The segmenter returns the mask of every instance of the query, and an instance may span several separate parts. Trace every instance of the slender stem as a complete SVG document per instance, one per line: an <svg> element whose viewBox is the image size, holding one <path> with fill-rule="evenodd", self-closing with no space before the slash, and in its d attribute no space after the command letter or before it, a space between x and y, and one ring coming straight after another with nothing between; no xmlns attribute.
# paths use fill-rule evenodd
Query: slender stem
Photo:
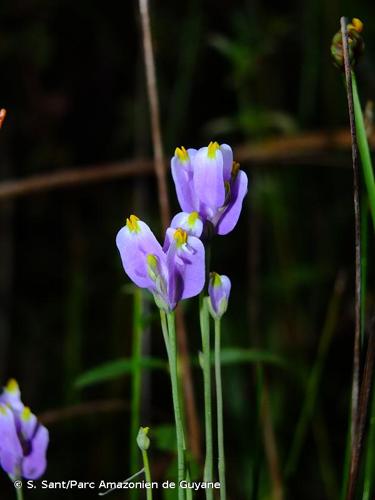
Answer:
<svg viewBox="0 0 375 500"><path fill-rule="evenodd" d="M354 448L357 432L360 379L360 369L361 347L360 343L361 329L361 313L360 309L361 289L361 258L360 217L359 188L359 164L355 117L354 112L352 81L352 74L349 56L347 22L346 18L342 17L340 21L341 25L342 41L345 69L346 89L349 113L350 129L352 140L353 187L353 201L354 205L355 233L355 328L354 339L353 362L352 401L351 438L352 448Z"/></svg>
<svg viewBox="0 0 375 500"><path fill-rule="evenodd" d="M372 390L372 402L369 423L366 458L365 463L364 478L363 495L362 500L370 500L374 491L374 479L375 457L375 385Z"/></svg>
<svg viewBox="0 0 375 500"><path fill-rule="evenodd" d="M160 314L162 331L165 344L168 358L168 361L170 358L170 346L168 329L166 313L161 309L160 310Z"/></svg>
<svg viewBox="0 0 375 500"><path fill-rule="evenodd" d="M172 390L172 394L175 418L177 446L178 470L178 483L185 479L185 440L182 416L178 381L177 358L177 348L175 322L175 316L173 312L167 314L168 329L169 335L169 360ZM185 491L179 487L178 490L178 496L179 500L184 500L185 496Z"/></svg>
<svg viewBox="0 0 375 500"><path fill-rule="evenodd" d="M367 283L368 254L368 225L369 213L368 196L364 191L362 196L363 202L362 201L361 219L361 274L362 278L361 297L361 345L363 348L365 339L366 315L366 305Z"/></svg>
<svg viewBox="0 0 375 500"><path fill-rule="evenodd" d="M16 496L17 500L23 500L23 487L19 488L15 488L16 492Z"/></svg>
<svg viewBox="0 0 375 500"><path fill-rule="evenodd" d="M186 491L186 500L193 500L193 490L190 488L189 487ZM189 482L191 481L191 478L189 468L187 467L186 477L186 481Z"/></svg>
<svg viewBox="0 0 375 500"><path fill-rule="evenodd" d="M142 469L138 471L134 474L122 482L122 484L125 484L131 481L138 476L144 473L145 471L143 467ZM98 495L99 496L105 496L117 490L119 488L115 487L113 488L111 488L103 492L99 492Z"/></svg>
<svg viewBox="0 0 375 500"><path fill-rule="evenodd" d="M351 456L348 490L346 500L354 500L360 475L361 461L363 449L369 404L373 383L373 379L375 364L375 336L374 325L369 332L365 365L363 371L363 375L360 393L359 404L358 419L356 428L357 432L355 441Z"/></svg>
<svg viewBox="0 0 375 500"><path fill-rule="evenodd" d="M306 388L304 400L294 434L285 469L285 475L288 477L292 476L296 469L304 443L308 426L312 419L318 398L325 364L332 341L340 311L340 305L345 285L345 279L340 271L335 282L334 289L328 307L324 324L320 338L316 359L308 378Z"/></svg>
<svg viewBox="0 0 375 500"><path fill-rule="evenodd" d="M226 500L226 489L225 466L224 434L223 413L223 399L222 388L221 365L221 359L220 355L221 351L221 319L215 319L215 371L216 389L217 411L217 425L218 447L218 467L220 486L220 496L221 500Z"/></svg>
<svg viewBox="0 0 375 500"><path fill-rule="evenodd" d="M132 376L131 411L130 452L130 471L133 472L139 468L139 454L136 439L137 433L140 426L141 387L142 381L142 374L140 364L142 353L142 290L137 287L134 292L133 317L133 335L132 356L135 366ZM135 488L130 491L130 499L135 500L139 497L139 491Z"/></svg>
<svg viewBox="0 0 375 500"><path fill-rule="evenodd" d="M204 481L209 482L213 481L213 448L212 425L212 407L211 384L211 372L210 349L210 334L209 315L207 299L202 293L200 296L200 324L202 340L203 364L204 397L205 413L206 454L204 472ZM213 500L213 492L212 488L206 488L206 500Z"/></svg>
<svg viewBox="0 0 375 500"><path fill-rule="evenodd" d="M146 482L150 483L151 486L152 481L150 467L149 462L148 455L146 450L142 450L142 455ZM146 488L146 496L147 500L151 500L153 499L152 488L150 487L151 488Z"/></svg>

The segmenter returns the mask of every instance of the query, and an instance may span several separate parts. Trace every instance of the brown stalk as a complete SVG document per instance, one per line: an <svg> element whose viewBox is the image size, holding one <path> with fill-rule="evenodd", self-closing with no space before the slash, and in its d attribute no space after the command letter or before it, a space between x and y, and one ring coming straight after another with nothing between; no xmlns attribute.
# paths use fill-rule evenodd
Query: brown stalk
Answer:
<svg viewBox="0 0 375 500"><path fill-rule="evenodd" d="M356 487L359 474L365 434L368 412L369 403L372 389L374 372L375 356L375 342L374 319L370 327L365 364L362 380L359 401L359 406L356 427L356 436L351 455L350 471L347 500L353 500L355 496Z"/></svg>
<svg viewBox="0 0 375 500"><path fill-rule="evenodd" d="M169 226L170 216L170 212L167 185L163 155L163 151L161 135L160 118L155 65L152 43L148 0L139 0L143 38L144 60L145 64L147 87L150 111L152 140L153 146L155 171L157 178L160 208L162 223L164 229Z"/></svg>
<svg viewBox="0 0 375 500"><path fill-rule="evenodd" d="M130 405L125 401L120 399L111 399L109 400L99 400L77 404L63 408L49 410L39 415L38 420L45 425L49 425L74 418L101 413L108 413L126 411Z"/></svg>
<svg viewBox="0 0 375 500"><path fill-rule="evenodd" d="M360 362L361 356L360 333L361 328L360 313L361 279L361 267L360 263L361 251L360 226L359 180L359 157L356 133L354 109L352 89L352 81L351 66L349 56L347 21L345 17L340 18L344 61L346 88L352 143L353 186L354 215L355 223L355 326L354 341L353 364L352 398L351 417L351 436L352 452L357 438L357 429L360 381Z"/></svg>
<svg viewBox="0 0 375 500"><path fill-rule="evenodd" d="M157 179L159 200L162 223L164 229L169 226L170 218L170 212L162 142L156 75L155 63L152 43L150 18L149 11L149 4L148 0L139 0L143 38L144 57L150 113L155 172ZM194 390L189 360L189 356L187 338L183 314L181 308L177 308L176 313L178 342L179 346L182 375L184 380L183 389L186 406L187 422L189 433L189 441L192 452L197 460L200 458L200 432L198 415L195 403Z"/></svg>
<svg viewBox="0 0 375 500"><path fill-rule="evenodd" d="M0 183L0 201L30 195L61 188L74 187L91 183L109 181L118 178L152 174L152 162L149 160L132 160L127 162L111 163L104 165L96 165L85 167L79 167L65 168L52 173L36 175L24 179L4 181Z"/></svg>

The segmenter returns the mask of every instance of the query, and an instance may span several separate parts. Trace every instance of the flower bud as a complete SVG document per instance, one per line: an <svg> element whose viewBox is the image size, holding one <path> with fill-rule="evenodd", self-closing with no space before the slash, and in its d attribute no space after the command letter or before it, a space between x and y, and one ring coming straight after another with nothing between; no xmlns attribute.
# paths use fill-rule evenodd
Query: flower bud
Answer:
<svg viewBox="0 0 375 500"><path fill-rule="evenodd" d="M150 427L140 427L137 437L137 444L141 451L146 451L148 450L150 445L150 440L148 436L149 428Z"/></svg>
<svg viewBox="0 0 375 500"><path fill-rule="evenodd" d="M349 59L352 66L356 65L361 55L363 54L365 45L361 33L363 29L363 23L359 19L355 18L347 25L348 37L348 41ZM339 69L344 69L344 60L342 40L342 34L340 29L333 37L331 45L331 54L335 64Z"/></svg>
<svg viewBox="0 0 375 500"><path fill-rule="evenodd" d="M231 288L231 284L230 280L227 276L218 274L214 272L210 273L208 290L209 294L209 306L210 312L214 319L220 319L227 309L230 292Z"/></svg>

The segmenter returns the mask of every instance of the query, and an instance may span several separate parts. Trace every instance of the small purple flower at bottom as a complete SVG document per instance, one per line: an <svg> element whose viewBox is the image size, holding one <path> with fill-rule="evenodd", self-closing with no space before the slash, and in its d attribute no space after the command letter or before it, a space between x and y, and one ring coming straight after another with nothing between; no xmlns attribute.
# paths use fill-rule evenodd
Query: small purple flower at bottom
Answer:
<svg viewBox="0 0 375 500"><path fill-rule="evenodd" d="M0 397L0 465L11 478L18 478L23 477L27 479L37 479L42 476L46 468L46 453L49 441L49 434L47 429L39 423L36 417L29 408L23 405L20 396L20 391L17 382L12 379L8 383Z"/></svg>
<svg viewBox="0 0 375 500"><path fill-rule="evenodd" d="M214 272L210 273L208 290L209 294L209 308L212 316L216 319L220 319L227 309L228 303L231 287L231 280L226 276Z"/></svg>
<svg viewBox="0 0 375 500"><path fill-rule="evenodd" d="M139 287L149 289L153 296L158 307L168 313L174 310L180 300L189 298L199 294L204 286L205 276L205 252L203 244L197 237L190 234L180 227L167 229L163 249L148 226L132 214L127 220L125 226L117 233L116 242L122 261L124 269L132 281ZM193 215L191 221L187 220L187 224L191 223L198 232L197 221L197 216Z"/></svg>
<svg viewBox="0 0 375 500"><path fill-rule="evenodd" d="M243 200L248 190L248 179L246 173L240 169L239 163L233 161L233 153L231 147L226 144L220 145L216 142L212 142L207 146L198 150L190 148L186 150L184 147L176 148L175 153L171 161L171 169L178 199L181 208L185 213L198 212L203 222L210 223L217 234L224 235L233 230L240 216Z"/></svg>

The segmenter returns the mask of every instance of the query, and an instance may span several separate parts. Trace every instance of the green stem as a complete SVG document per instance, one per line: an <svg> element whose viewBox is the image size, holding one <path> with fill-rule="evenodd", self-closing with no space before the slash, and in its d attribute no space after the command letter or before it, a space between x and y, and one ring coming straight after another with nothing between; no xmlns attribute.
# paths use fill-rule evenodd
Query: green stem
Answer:
<svg viewBox="0 0 375 500"><path fill-rule="evenodd" d="M146 482L150 483L151 486L152 481L151 477L151 473L149 464L148 455L146 450L142 450L142 454L144 469ZM146 496L147 500L152 500L153 498L152 492L152 488L146 488Z"/></svg>
<svg viewBox="0 0 375 500"><path fill-rule="evenodd" d="M217 411L217 425L218 447L218 469L220 485L220 496L221 500L226 500L226 489L225 466L224 434L223 415L223 399L222 388L221 365L221 359L220 355L221 351L221 319L215 319L215 371L216 389Z"/></svg>
<svg viewBox="0 0 375 500"><path fill-rule="evenodd" d="M204 472L204 481L209 482L213 481L213 449L212 426L212 408L211 385L211 372L210 349L210 334L209 315L207 299L202 293L200 296L200 324L202 340L203 364L204 397L205 415L206 452ZM206 500L213 500L213 488L206 488Z"/></svg>
<svg viewBox="0 0 375 500"><path fill-rule="evenodd" d="M372 402L370 416L369 421L369 425L367 443L367 450L365 462L364 478L363 495L362 500L369 500L374 497L372 496L374 492L374 479L375 457L375 384L372 390Z"/></svg>
<svg viewBox="0 0 375 500"><path fill-rule="evenodd" d="M170 346L168 329L166 313L161 309L160 310L160 314L162 331L165 344L168 358L168 361L170 358Z"/></svg>
<svg viewBox="0 0 375 500"><path fill-rule="evenodd" d="M186 491L186 500L193 500L193 489L189 488ZM186 472L186 480L189 484L191 482L191 478L189 466L187 463Z"/></svg>
<svg viewBox="0 0 375 500"><path fill-rule="evenodd" d="M139 469L139 453L136 438L140 424L141 385L142 381L142 374L140 364L142 353L142 290L137 287L134 292L133 319L133 334L132 357L135 366L132 377L132 391L130 437L130 468L131 472ZM135 500L139 497L139 491L135 488L130 491L130 499Z"/></svg>
<svg viewBox="0 0 375 500"><path fill-rule="evenodd" d="M20 488L15 488L16 492L16 494L17 500L23 500L23 489L22 487Z"/></svg>
<svg viewBox="0 0 375 500"><path fill-rule="evenodd" d="M374 227L375 229L375 183L370 151L365 126L361 105L359 97L355 74L356 73L352 72L352 87L355 121L358 145L365 182L368 195L370 210Z"/></svg>
<svg viewBox="0 0 375 500"><path fill-rule="evenodd" d="M178 483L185 479L185 450L186 450L183 424L179 391L177 361L177 345L175 323L175 316L173 312L167 314L167 318L169 337L169 346L167 346L167 350L169 361L171 379L173 404L174 408L176 431L177 447L178 469ZM185 496L185 491L179 487L178 490L178 496L179 500L184 500Z"/></svg>

